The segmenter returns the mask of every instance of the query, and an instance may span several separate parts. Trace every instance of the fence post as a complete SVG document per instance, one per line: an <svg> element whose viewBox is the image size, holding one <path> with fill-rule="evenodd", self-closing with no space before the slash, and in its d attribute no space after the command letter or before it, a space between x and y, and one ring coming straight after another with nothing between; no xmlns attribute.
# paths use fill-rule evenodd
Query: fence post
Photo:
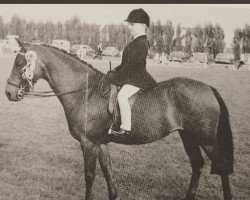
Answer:
<svg viewBox="0 0 250 200"><path fill-rule="evenodd" d="M109 61L109 71L111 71L112 70L111 61Z"/></svg>

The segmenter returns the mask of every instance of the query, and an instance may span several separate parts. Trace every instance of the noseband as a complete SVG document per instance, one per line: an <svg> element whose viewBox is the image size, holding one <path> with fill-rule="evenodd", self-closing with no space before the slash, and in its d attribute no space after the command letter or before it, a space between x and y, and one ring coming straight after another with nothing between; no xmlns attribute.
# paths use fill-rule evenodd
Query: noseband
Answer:
<svg viewBox="0 0 250 200"><path fill-rule="evenodd" d="M20 85L16 84L12 82L11 82L8 78L7 83L17 88L19 88L17 95L18 100L19 99L22 99L26 93L26 91L29 91L33 86L32 79L33 81L34 72L36 67L35 62L37 58L37 54L33 51L27 51L25 54L20 52L17 53L23 55L24 55L27 62L27 64L21 69L22 75L22 80ZM23 82L28 82L25 84L21 83ZM27 87L28 85L28 89Z"/></svg>

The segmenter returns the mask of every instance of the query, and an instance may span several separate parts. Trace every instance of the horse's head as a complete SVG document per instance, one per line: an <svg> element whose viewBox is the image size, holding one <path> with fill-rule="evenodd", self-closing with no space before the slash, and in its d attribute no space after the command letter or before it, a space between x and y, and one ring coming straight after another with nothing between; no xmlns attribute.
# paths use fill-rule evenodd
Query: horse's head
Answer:
<svg viewBox="0 0 250 200"><path fill-rule="evenodd" d="M17 38L17 41L21 47L21 50L17 53L11 74L8 80L7 81L5 92L6 95L10 101L21 101L26 92L27 93L28 93L33 85L42 75L42 68L44 65L42 61L37 57L37 54L33 49L32 45L28 43L24 43L20 41Z"/></svg>

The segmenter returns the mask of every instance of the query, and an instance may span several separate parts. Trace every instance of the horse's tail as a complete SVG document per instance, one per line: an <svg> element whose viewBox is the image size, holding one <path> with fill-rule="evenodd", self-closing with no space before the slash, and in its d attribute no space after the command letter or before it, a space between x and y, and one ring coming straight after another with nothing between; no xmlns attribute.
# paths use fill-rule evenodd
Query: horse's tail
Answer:
<svg viewBox="0 0 250 200"><path fill-rule="evenodd" d="M234 158L234 150L233 143L232 132L229 119L229 113L225 103L220 95L216 89L211 86L210 86L220 106L220 115L218 127L217 132L217 138L218 148L221 160L222 166L221 170L220 170L219 174L223 173L226 174L230 174L234 172L233 166ZM219 172L215 172L213 173L217 173Z"/></svg>

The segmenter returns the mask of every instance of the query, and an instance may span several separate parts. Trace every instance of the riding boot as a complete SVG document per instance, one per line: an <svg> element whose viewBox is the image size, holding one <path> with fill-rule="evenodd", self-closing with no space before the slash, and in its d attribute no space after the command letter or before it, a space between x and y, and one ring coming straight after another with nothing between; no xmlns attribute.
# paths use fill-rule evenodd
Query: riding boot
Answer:
<svg viewBox="0 0 250 200"><path fill-rule="evenodd" d="M111 133L117 136L127 136L131 134L131 131L128 131L120 128L118 131L112 130L112 132Z"/></svg>

